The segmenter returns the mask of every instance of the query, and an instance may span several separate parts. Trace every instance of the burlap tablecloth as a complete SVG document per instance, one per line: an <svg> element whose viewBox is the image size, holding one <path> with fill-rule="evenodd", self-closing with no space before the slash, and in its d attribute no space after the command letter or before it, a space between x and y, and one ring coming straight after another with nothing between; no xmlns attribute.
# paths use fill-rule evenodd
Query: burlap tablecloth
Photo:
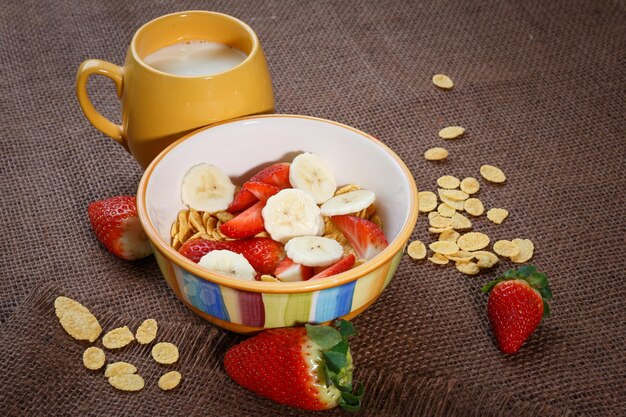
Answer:
<svg viewBox="0 0 626 417"><path fill-rule="evenodd" d="M435 190L440 175L477 176L480 164L489 163L502 167L509 177L505 186L484 185L479 196L488 207L503 206L512 214L500 227L478 218L473 225L495 239L521 237L535 241L534 263L549 275L554 294L553 317L545 321L517 356L507 357L497 351L485 314L486 299L478 290L496 271L468 278L454 269L404 259L388 289L374 305L354 321L361 333L352 346L361 378L367 385L365 415L626 415L625 219L626 115L626 11L623 1L373 1L341 2L257 1L53 2L7 0L0 7L0 158L0 265L0 368L0 406L4 415L295 415L300 413L259 398L233 384L221 368L222 353L239 338L212 327L189 312L169 291L152 258L132 263L114 258L94 240L86 214L86 205L96 199L135 192L141 172L128 153L93 128L82 115L74 95L75 72L82 59L97 57L121 64L132 35L142 23L165 13L191 9L217 10L243 19L256 30L267 54L273 78L277 112L320 116L349 124L377 136L401 156L412 171L421 190ZM154 384L162 369L148 359L148 349L136 345L111 357L134 361L143 371L148 387L138 394L115 392L100 374L84 370L79 358L86 345L69 339L53 315L52 300L61 293L76 298L92 309L107 329L151 317L160 320L164 336L180 345L183 383L177 391L162 393ZM420 157L426 148L443 144L435 132L449 124L466 126L465 138L444 144L451 152L447 162L434 164ZM91 95L101 112L119 119L119 108L111 82L98 78L90 82ZM436 71L450 75L457 84L452 92L438 91L429 80ZM425 216L421 217L413 237L429 241Z"/></svg>

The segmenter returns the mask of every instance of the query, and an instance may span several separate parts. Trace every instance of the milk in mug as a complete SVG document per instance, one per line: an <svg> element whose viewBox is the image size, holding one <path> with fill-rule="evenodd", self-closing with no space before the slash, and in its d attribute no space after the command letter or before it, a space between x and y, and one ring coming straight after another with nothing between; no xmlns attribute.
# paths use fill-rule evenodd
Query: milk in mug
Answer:
<svg viewBox="0 0 626 417"><path fill-rule="evenodd" d="M224 44L215 42L200 40L193 40L177 43L161 48L146 56L143 60L149 66L159 71L179 76L208 76L220 73L228 70L238 65L246 59L247 55L239 49L230 47Z"/></svg>

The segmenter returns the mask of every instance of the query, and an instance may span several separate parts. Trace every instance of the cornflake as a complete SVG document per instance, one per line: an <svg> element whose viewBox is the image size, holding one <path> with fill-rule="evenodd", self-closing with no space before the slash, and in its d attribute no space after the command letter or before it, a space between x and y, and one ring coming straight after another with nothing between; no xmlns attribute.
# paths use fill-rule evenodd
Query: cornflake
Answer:
<svg viewBox="0 0 626 417"><path fill-rule="evenodd" d="M449 153L445 148L439 147L435 147L427 150L424 154L424 158L431 161L437 161L445 159L448 157Z"/></svg>
<svg viewBox="0 0 626 417"><path fill-rule="evenodd" d="M506 181L506 177L503 171L496 167L491 165L482 165L480 168L480 174L488 181L495 183L503 183Z"/></svg>
<svg viewBox="0 0 626 417"><path fill-rule="evenodd" d="M108 378L119 375L133 374L137 372L137 368L133 365L129 363L120 361L113 363L107 365L104 376Z"/></svg>
<svg viewBox="0 0 626 417"><path fill-rule="evenodd" d="M425 258L426 256L426 248L424 244L420 241L419 240L415 240L409 244L407 248L407 252L412 259L421 260Z"/></svg>
<svg viewBox="0 0 626 417"><path fill-rule="evenodd" d="M438 190L440 197L441 198L445 197L448 199L456 201L463 201L469 198L469 195L459 190L452 190L440 189Z"/></svg>
<svg viewBox="0 0 626 417"><path fill-rule="evenodd" d="M490 242L490 240L488 236L482 233L476 232L471 232L460 236L456 243L460 249L467 251L473 251L482 249L488 246Z"/></svg>
<svg viewBox="0 0 626 417"><path fill-rule="evenodd" d="M158 342L152 349L152 356L155 361L161 364L172 364L176 362L179 357L179 353L178 349L174 344L167 342Z"/></svg>
<svg viewBox="0 0 626 417"><path fill-rule="evenodd" d="M471 177L467 177L462 180L460 184L460 187L462 191L468 194L473 194L479 191L480 187L479 183L475 178Z"/></svg>
<svg viewBox="0 0 626 417"><path fill-rule="evenodd" d="M126 346L130 343L135 339L133 334L127 326L117 328L110 331L103 336L102 343L105 348L110 349L116 349L121 348Z"/></svg>
<svg viewBox="0 0 626 417"><path fill-rule="evenodd" d="M424 213L429 212L433 210L437 207L437 196L433 192L427 191L423 191L418 193L418 205L419 211Z"/></svg>
<svg viewBox="0 0 626 417"><path fill-rule="evenodd" d="M431 257L427 259L433 263L440 265L445 265L449 263L449 260L443 255L439 253L436 253Z"/></svg>
<svg viewBox="0 0 626 417"><path fill-rule="evenodd" d="M440 233L439 240L442 241L449 241L456 242L460 236L460 233L452 229L448 229Z"/></svg>
<svg viewBox="0 0 626 417"><path fill-rule="evenodd" d="M444 255L450 255L454 253L458 252L459 248L455 242L447 241L437 241L430 244L429 247L433 252L438 253Z"/></svg>
<svg viewBox="0 0 626 417"><path fill-rule="evenodd" d="M462 261L460 262L456 262L456 269L461 272L468 275L474 275L479 274L480 270L477 264L472 262L466 261Z"/></svg>
<svg viewBox="0 0 626 417"><path fill-rule="evenodd" d="M473 253L461 250L451 255L445 255L447 259L457 262L467 262L473 259Z"/></svg>
<svg viewBox="0 0 626 417"><path fill-rule="evenodd" d="M506 209L498 208L493 208L487 211L487 218L491 221L496 224L500 224L508 217L509 213Z"/></svg>
<svg viewBox="0 0 626 417"><path fill-rule="evenodd" d="M101 369L105 362L105 355L103 350L97 347L92 346L86 349L83 353L83 363L86 368L92 370L96 370Z"/></svg>
<svg viewBox="0 0 626 417"><path fill-rule="evenodd" d="M484 208L483 204L479 199L475 198L470 198L464 201L464 210L469 214L475 216L479 216L483 214L484 212Z"/></svg>
<svg viewBox="0 0 626 417"><path fill-rule="evenodd" d="M428 229L430 233L439 234L452 229L451 228L451 227L440 228L434 227L429 227L429 229Z"/></svg>
<svg viewBox="0 0 626 417"><path fill-rule="evenodd" d="M452 228L456 230L462 230L469 229L473 226L472 225L471 221L466 217L459 213L455 213L452 217Z"/></svg>
<svg viewBox="0 0 626 417"><path fill-rule="evenodd" d="M444 217L452 217L456 212L456 210L452 207L446 203L442 203L438 206L437 210L440 215Z"/></svg>
<svg viewBox="0 0 626 417"><path fill-rule="evenodd" d="M140 375L136 374L122 374L113 376L108 379L109 383L115 388L122 391L138 391L144 388L145 384L144 379Z"/></svg>
<svg viewBox="0 0 626 417"><path fill-rule="evenodd" d="M98 338L102 331L102 329L97 319L88 309L78 302L67 297L60 296L55 299L55 312L64 330L72 337L77 340L87 340L92 343Z"/></svg>
<svg viewBox="0 0 626 417"><path fill-rule="evenodd" d="M463 211L464 209L464 201L460 200L454 200L444 195L440 195L440 200L456 210L457 211Z"/></svg>
<svg viewBox="0 0 626 417"><path fill-rule="evenodd" d="M264 282L279 282L280 280L272 275L264 274L262 276L261 274L260 280Z"/></svg>
<svg viewBox="0 0 626 417"><path fill-rule="evenodd" d="M442 89L446 89L447 90L452 89L454 85L452 80L447 76L442 74L436 74L432 77L432 81L434 85Z"/></svg>
<svg viewBox="0 0 626 417"><path fill-rule="evenodd" d="M443 139L454 139L459 137L463 135L466 129L460 126L450 126L440 130L438 133L439 137Z"/></svg>
<svg viewBox="0 0 626 417"><path fill-rule="evenodd" d="M499 255L506 257L512 257L517 256L520 252L519 247L512 242L507 240L499 240L494 243L493 248L494 252Z"/></svg>
<svg viewBox="0 0 626 417"><path fill-rule="evenodd" d="M159 379L158 383L158 387L163 390L170 390L178 386L181 380L182 376L179 371L171 371L162 375Z"/></svg>
<svg viewBox="0 0 626 417"><path fill-rule="evenodd" d="M460 186L460 180L457 178L453 176L447 175L445 175L437 179L437 183L441 188L448 189L454 189Z"/></svg>
<svg viewBox="0 0 626 417"><path fill-rule="evenodd" d="M143 344L147 344L153 341L156 337L158 329L158 325L155 319L147 319L139 326L136 332L135 336L138 343Z"/></svg>
<svg viewBox="0 0 626 417"><path fill-rule="evenodd" d="M491 268L499 262L499 258L491 252L487 251L474 251L473 254L477 261L478 267L483 268Z"/></svg>
<svg viewBox="0 0 626 417"><path fill-rule="evenodd" d="M451 218L442 216L437 213L436 212L436 216L429 218L429 222L432 227L437 228L447 228L451 226L452 222Z"/></svg>
<svg viewBox="0 0 626 417"><path fill-rule="evenodd" d="M519 248L519 254L511 256L511 260L516 263L523 263L531 259L533 255L534 251L534 244L528 239L513 239L512 242L514 244Z"/></svg>

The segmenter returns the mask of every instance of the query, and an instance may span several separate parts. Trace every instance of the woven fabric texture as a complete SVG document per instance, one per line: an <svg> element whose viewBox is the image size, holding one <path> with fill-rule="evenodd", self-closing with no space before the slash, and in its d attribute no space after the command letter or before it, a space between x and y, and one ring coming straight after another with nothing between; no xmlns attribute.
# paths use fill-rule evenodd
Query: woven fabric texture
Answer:
<svg viewBox="0 0 626 417"><path fill-rule="evenodd" d="M129 154L90 125L79 108L74 91L76 69L83 59L98 58L122 65L132 35L143 23L166 13L192 9L215 10L235 16L250 24L259 36L270 65L278 112L311 115L339 121L371 133L392 148L410 167L420 190L436 191L436 179L445 174L478 177L481 164L499 165L507 175L506 185L482 184L478 197L489 207L504 207L512 214L502 225L493 225L484 216L472 219L475 229L497 239L530 238L535 244L533 263L548 275L554 295L553 316L543 322L517 356L506 357L497 350L485 313L486 299L479 288L510 263L469 278L453 268L403 259L391 284L376 303L354 321L361 332L352 344L359 377L367 383L366 415L626 415L626 292L624 288L626 213L626 120L626 7L622 1L540 1L452 0L339 2L335 1L59 1L7 0L0 9L0 223L5 233L0 243L0 362L5 373L0 402L10 415L228 415L232 414L297 415L301 413L259 398L232 383L221 368L222 353L239 338L210 326L187 310L168 289L153 258L128 263L111 256L94 238L85 212L89 201L135 192L142 172ZM154 385L163 368L150 361L147 349L135 346L111 356L135 361L149 384L143 392L128 395L113 390L99 373L85 370L79 360L86 345L69 339L53 314L52 300L61 293L77 299L95 312L106 329L152 317L164 324L162 336L180 344L183 384L177 391L162 393ZM111 81L93 76L88 89L97 109L116 121L121 111ZM443 142L436 132L447 125L463 125L468 131L460 140ZM420 156L432 146L444 146L451 152L447 160L436 164ZM455 89L443 92L429 81L434 73L445 73L455 80ZM413 237L430 243L426 215L420 217Z"/></svg>

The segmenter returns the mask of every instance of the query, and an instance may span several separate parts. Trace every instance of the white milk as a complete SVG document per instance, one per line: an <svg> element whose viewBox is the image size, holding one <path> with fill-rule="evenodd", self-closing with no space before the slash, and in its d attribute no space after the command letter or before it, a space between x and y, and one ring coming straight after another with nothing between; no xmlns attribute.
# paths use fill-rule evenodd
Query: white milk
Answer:
<svg viewBox="0 0 626 417"><path fill-rule="evenodd" d="M181 76L198 76L211 75L226 71L236 66L245 60L247 55L238 49L220 43L198 40L177 43L160 49L145 57L143 60L146 64L159 71Z"/></svg>

